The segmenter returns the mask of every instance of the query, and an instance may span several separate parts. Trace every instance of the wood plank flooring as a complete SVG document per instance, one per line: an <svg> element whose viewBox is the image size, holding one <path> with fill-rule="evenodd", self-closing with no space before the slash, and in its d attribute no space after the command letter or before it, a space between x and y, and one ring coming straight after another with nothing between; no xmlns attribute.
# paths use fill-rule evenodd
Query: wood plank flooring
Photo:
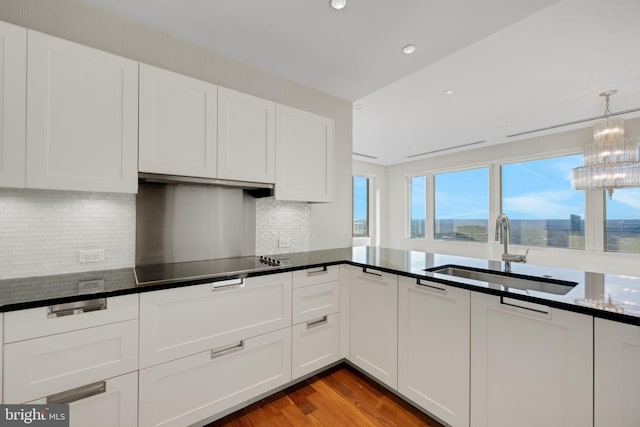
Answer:
<svg viewBox="0 0 640 427"><path fill-rule="evenodd" d="M342 364L304 381L206 426L207 427L293 427L320 426L324 427L355 426L441 427L443 426L347 365Z"/></svg>

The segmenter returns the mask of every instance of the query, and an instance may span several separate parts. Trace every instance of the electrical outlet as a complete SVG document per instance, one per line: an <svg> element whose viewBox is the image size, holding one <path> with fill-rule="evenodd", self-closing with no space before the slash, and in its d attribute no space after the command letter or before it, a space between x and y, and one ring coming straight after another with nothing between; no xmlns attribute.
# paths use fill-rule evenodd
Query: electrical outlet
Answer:
<svg viewBox="0 0 640 427"><path fill-rule="evenodd" d="M105 249L96 249L92 250L79 250L79 263L84 263L105 262Z"/></svg>
<svg viewBox="0 0 640 427"><path fill-rule="evenodd" d="M90 294L104 291L104 279L98 279L94 280L78 281L78 294Z"/></svg>
<svg viewBox="0 0 640 427"><path fill-rule="evenodd" d="M286 248L291 246L291 239L289 238L280 237L278 240L278 247L281 248Z"/></svg>

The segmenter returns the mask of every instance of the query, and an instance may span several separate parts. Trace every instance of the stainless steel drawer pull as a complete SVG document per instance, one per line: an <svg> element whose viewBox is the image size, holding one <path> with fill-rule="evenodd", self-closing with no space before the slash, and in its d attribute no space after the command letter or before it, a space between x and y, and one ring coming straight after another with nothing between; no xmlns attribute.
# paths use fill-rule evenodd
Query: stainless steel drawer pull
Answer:
<svg viewBox="0 0 640 427"><path fill-rule="evenodd" d="M106 392L106 380L97 382L72 389L48 396L46 399L46 404L68 404L77 401Z"/></svg>
<svg viewBox="0 0 640 427"><path fill-rule="evenodd" d="M211 352L211 359L217 358L225 355L233 353L239 351L244 350L244 341L240 341L239 343L228 346L221 347L212 349Z"/></svg>
<svg viewBox="0 0 640 427"><path fill-rule="evenodd" d="M437 286L432 285L432 284L423 283L422 284L421 279L416 279L417 283L416 284L428 291L432 291L444 294L448 293L447 292L446 288L441 288Z"/></svg>
<svg viewBox="0 0 640 427"><path fill-rule="evenodd" d="M309 276L319 274L328 273L328 269L327 266L323 266L316 269L307 269L307 276Z"/></svg>
<svg viewBox="0 0 640 427"><path fill-rule="evenodd" d="M381 275L383 274L379 273L368 271L366 267L363 267L363 273L370 275L376 276L381 278L383 276Z"/></svg>
<svg viewBox="0 0 640 427"><path fill-rule="evenodd" d="M234 289L245 288L245 279L236 279L238 280L220 281L222 282L213 283L211 286L211 291L221 291Z"/></svg>
<svg viewBox="0 0 640 427"><path fill-rule="evenodd" d="M327 315L326 315L319 319L306 322L306 329L309 329L323 325L327 323L328 323L328 319Z"/></svg>
<svg viewBox="0 0 640 427"><path fill-rule="evenodd" d="M550 316L551 312L550 308L539 304L525 302L502 296L500 298L500 304L504 306L511 309L522 310L536 314L541 315Z"/></svg>
<svg viewBox="0 0 640 427"><path fill-rule="evenodd" d="M99 298L97 299L80 301L53 305L49 306L47 318L53 318L89 312L103 310L107 309L107 302L106 298Z"/></svg>

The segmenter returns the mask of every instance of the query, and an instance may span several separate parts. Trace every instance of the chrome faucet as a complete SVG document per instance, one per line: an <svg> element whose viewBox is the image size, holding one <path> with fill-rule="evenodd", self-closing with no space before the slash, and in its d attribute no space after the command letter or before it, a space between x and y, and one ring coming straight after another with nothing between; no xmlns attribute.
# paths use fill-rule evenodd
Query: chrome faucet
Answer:
<svg viewBox="0 0 640 427"><path fill-rule="evenodd" d="M505 263L505 272L511 272L511 262L517 262L526 263L526 258L529 248L524 255L509 254L508 249L508 245L510 241L510 227L507 215L501 213L497 218L496 222L495 237L495 241L501 241L505 247L502 255L502 259Z"/></svg>

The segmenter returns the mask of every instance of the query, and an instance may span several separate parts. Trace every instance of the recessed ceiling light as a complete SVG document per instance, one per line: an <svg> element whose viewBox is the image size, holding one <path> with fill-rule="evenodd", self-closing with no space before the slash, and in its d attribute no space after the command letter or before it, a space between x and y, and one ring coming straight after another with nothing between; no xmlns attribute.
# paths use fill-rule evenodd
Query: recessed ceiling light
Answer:
<svg viewBox="0 0 640 427"><path fill-rule="evenodd" d="M347 6L347 1L345 0L331 0L330 3L331 7L337 10L340 10Z"/></svg>
<svg viewBox="0 0 640 427"><path fill-rule="evenodd" d="M450 89L445 91L444 92L445 95L450 95L454 94L454 90L453 89Z"/></svg>
<svg viewBox="0 0 640 427"><path fill-rule="evenodd" d="M402 49L402 53L408 55L413 54L416 50L416 46L412 44L411 44L404 46Z"/></svg>

